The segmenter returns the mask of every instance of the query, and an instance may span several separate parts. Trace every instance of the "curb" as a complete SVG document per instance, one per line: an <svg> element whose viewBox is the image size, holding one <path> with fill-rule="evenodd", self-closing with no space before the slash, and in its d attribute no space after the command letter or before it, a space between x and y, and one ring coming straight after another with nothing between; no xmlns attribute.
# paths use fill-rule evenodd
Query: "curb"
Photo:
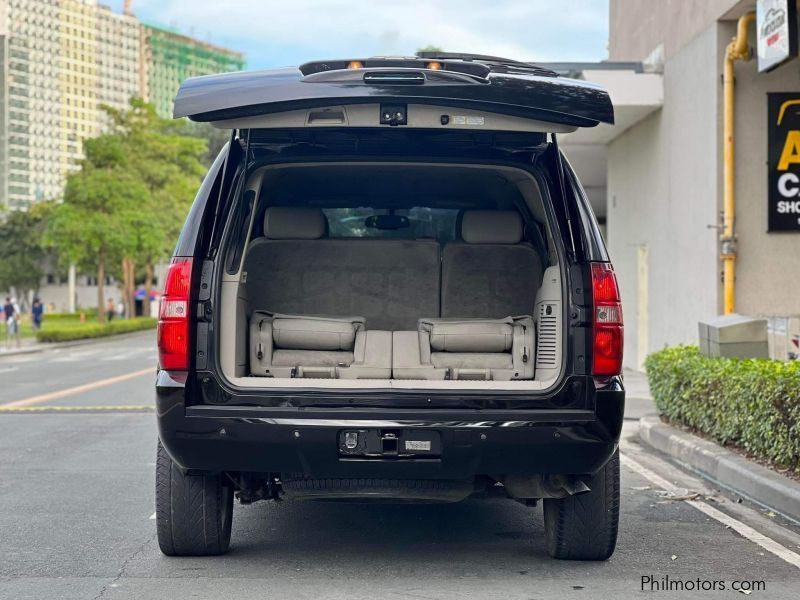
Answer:
<svg viewBox="0 0 800 600"><path fill-rule="evenodd" d="M656 416L646 416L639 420L639 438L648 445L668 455L681 465L702 476L715 484L776 512L796 522L800 522L800 484L769 469L751 461L716 444L665 424Z"/></svg>
<svg viewBox="0 0 800 600"><path fill-rule="evenodd" d="M56 343L36 343L26 348L15 349L10 351L4 350L0 351L0 360L7 357L38 353L52 350L68 348L80 346L134 336L149 332L154 332L155 328L137 331L93 338Z"/></svg>

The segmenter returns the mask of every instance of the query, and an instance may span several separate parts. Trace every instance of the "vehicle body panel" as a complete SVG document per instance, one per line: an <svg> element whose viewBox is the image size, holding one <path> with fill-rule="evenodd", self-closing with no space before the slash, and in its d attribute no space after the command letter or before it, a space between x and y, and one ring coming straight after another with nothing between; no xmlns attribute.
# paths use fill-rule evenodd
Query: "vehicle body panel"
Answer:
<svg viewBox="0 0 800 600"><path fill-rule="evenodd" d="M598 403L594 410L452 410L430 409L411 412L396 407L366 411L297 408L281 410L277 417L274 410L244 406L189 406L186 399L190 393L185 381L161 370L155 387L160 439L175 462L185 469L193 471L284 472L302 472L314 477L356 477L462 479L481 474L589 474L600 468L614 452L620 435L624 405L624 391L619 379L611 380L593 394ZM441 459L353 459L339 457L336 438L341 430L355 427L430 428L441 433L443 449Z"/></svg>
<svg viewBox="0 0 800 600"><path fill-rule="evenodd" d="M391 68L338 70L305 75L296 67L248 72L241 72L190 78L182 84L175 99L174 117L188 117L196 121L219 121L298 109L362 103L399 102L459 107L582 127L614 122L613 108L608 93L604 88L585 81L526 73L491 72L484 78L425 69ZM412 85L392 84L384 80L372 82L366 79L370 74L421 73L425 83Z"/></svg>

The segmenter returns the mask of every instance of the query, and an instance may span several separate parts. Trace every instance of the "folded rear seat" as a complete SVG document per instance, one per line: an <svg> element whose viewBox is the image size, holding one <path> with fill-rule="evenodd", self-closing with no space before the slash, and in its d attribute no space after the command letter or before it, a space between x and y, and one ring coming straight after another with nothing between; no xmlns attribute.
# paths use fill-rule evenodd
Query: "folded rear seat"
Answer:
<svg viewBox="0 0 800 600"><path fill-rule="evenodd" d="M460 217L459 240L445 244L442 255L441 307L440 316L450 318L501 318L507 315L524 315L533 313L535 298L543 277L542 259L532 245L524 240L524 225L520 213L515 210L465 210Z"/></svg>
<svg viewBox="0 0 800 600"><path fill-rule="evenodd" d="M291 378L320 378L363 379L391 377L392 343L391 331L367 331L364 317L336 317L275 314L257 310L252 316L250 323L250 370L252 376Z"/></svg>
<svg viewBox="0 0 800 600"><path fill-rule="evenodd" d="M529 315L499 319L420 319L417 331L397 331L393 333L393 377L397 379L511 380L518 379L532 379L534 375L534 361L535 335L533 319Z"/></svg>
<svg viewBox="0 0 800 600"><path fill-rule="evenodd" d="M463 212L460 219L459 241L445 245L442 257L441 318L420 319L417 331L395 331L393 335L393 377L399 379L471 379L494 380L533 379L534 372L535 333L533 317L527 315L533 311L536 293L542 281L542 262L536 250L524 240L524 225L520 214L514 210L469 210ZM521 314L526 316L498 318L504 314Z"/></svg>
<svg viewBox="0 0 800 600"><path fill-rule="evenodd" d="M250 243L245 260L243 280L253 309L288 314L309 314L339 317L364 316L370 328L386 330L406 330L415 328L420 316L439 316L441 263L439 242L430 239L418 240L379 238L328 238L326 217L319 208L274 206L266 209L263 224L263 234Z"/></svg>

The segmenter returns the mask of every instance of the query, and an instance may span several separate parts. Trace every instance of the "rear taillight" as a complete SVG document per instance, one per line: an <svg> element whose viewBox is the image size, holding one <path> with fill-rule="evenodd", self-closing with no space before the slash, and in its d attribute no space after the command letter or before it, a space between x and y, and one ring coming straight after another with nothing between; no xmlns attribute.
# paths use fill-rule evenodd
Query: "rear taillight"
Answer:
<svg viewBox="0 0 800 600"><path fill-rule="evenodd" d="M168 370L187 370L189 365L189 306L192 270L192 258L174 258L167 272L163 294L161 298L157 336L160 368Z"/></svg>
<svg viewBox="0 0 800 600"><path fill-rule="evenodd" d="M591 268L593 296L593 364L592 373L596 376L611 376L621 374L623 353L623 319L621 301L618 284L612 266L606 263L592 263Z"/></svg>

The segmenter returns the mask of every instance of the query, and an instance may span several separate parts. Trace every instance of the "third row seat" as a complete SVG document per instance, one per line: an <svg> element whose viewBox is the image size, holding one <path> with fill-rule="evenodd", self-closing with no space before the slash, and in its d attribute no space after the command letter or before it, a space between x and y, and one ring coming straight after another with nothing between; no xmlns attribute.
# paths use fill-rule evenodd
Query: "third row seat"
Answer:
<svg viewBox="0 0 800 600"><path fill-rule="evenodd" d="M542 275L542 262L533 247L523 241L523 223L519 212L471 210L460 215L459 241L446 244L440 258L438 242L430 240L358 239L328 239L326 218L319 208L269 207L264 214L264 236L251 243L245 265L248 295L256 309L250 320L251 373L256 376L365 377L484 379L529 379L533 377L534 323L530 316Z"/></svg>

